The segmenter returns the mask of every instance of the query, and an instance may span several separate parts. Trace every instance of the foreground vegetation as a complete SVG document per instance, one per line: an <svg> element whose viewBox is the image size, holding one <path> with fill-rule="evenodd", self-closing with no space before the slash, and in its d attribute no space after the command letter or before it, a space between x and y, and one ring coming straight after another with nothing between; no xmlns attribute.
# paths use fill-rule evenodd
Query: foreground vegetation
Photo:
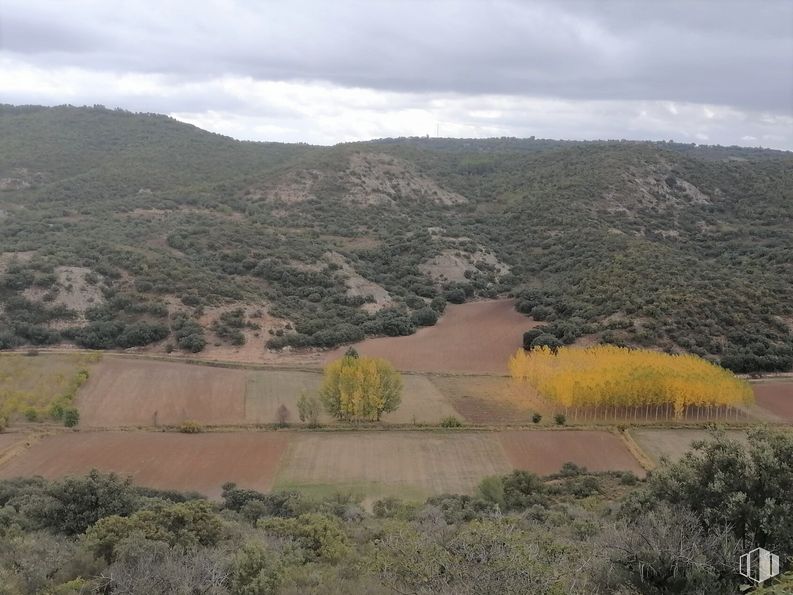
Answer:
<svg viewBox="0 0 793 595"><path fill-rule="evenodd" d="M327 347L376 335L403 335L434 323L446 304L511 294L517 297L519 310L544 323L542 332L567 345L585 334L605 343L686 351L718 361L737 372L767 372L792 368L793 266L793 157L786 152L659 143L518 140L397 139L332 147L237 142L160 116L92 108L1 107L0 112L0 320L0 348L70 341L88 348L127 348L161 342L163 349L203 350L207 344L232 344L255 340L273 347ZM432 269L438 258L456 263L451 279ZM256 313L263 310L277 318L265 329Z"/></svg>
<svg viewBox="0 0 793 595"><path fill-rule="evenodd" d="M313 501L292 492L259 493L229 484L224 486L221 503L208 501L197 495L157 491L134 486L120 478L98 473L51 482L36 478L0 482L0 593L125 593L145 595L172 593L519 593L736 594L742 582L736 572L738 555L757 545L772 550L786 563L793 552L793 519L787 494L793 478L793 436L778 431L756 430L745 445L718 434L694 447L678 464L665 463L641 483L632 474L592 474L569 463L553 476L542 478L521 471L484 480L474 496L444 495L416 504L388 498L375 502L371 512L343 493ZM789 576L776 584L779 593L793 585Z"/></svg>

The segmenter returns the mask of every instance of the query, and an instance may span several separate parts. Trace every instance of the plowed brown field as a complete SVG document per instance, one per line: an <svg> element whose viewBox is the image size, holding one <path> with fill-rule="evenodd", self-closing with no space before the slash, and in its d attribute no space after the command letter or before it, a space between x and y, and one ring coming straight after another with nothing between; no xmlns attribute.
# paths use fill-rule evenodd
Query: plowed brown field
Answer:
<svg viewBox="0 0 793 595"><path fill-rule="evenodd" d="M507 374L507 359L522 345L523 332L539 324L515 311L513 300L493 300L448 306L446 311L435 326L422 328L411 336L368 339L354 346L363 355L387 358L399 370L434 372L454 372ZM326 362L341 357L347 348L343 347L329 352L325 358Z"/></svg>
<svg viewBox="0 0 793 595"><path fill-rule="evenodd" d="M604 431L549 431L508 431L499 434L504 449L513 468L527 470L542 475L558 472L565 462L572 462L591 471L631 471L642 477L645 472L618 436Z"/></svg>
<svg viewBox="0 0 793 595"><path fill-rule="evenodd" d="M79 391L77 403L80 410L82 427L109 427L132 426L175 425L187 420L194 420L206 424L237 424L245 422L245 371L205 366L106 356L93 372L85 386Z"/></svg>
<svg viewBox="0 0 793 595"><path fill-rule="evenodd" d="M140 432L82 432L58 434L44 438L0 468L0 478L40 475L47 478L54 478L87 473L92 469L132 476L136 484L163 489L194 490L214 498L219 497L222 484L232 481L243 487L265 491L270 489L283 452L289 440L289 433L218 433L189 435L172 433Z"/></svg>
<svg viewBox="0 0 793 595"><path fill-rule="evenodd" d="M752 384L756 397L757 405L767 410L788 422L793 421L793 380L789 378L782 379L770 379Z"/></svg>

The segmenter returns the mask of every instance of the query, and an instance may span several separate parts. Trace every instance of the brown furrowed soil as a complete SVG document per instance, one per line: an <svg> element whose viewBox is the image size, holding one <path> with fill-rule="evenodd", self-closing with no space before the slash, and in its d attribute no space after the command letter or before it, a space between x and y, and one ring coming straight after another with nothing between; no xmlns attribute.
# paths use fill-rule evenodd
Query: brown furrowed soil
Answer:
<svg viewBox="0 0 793 595"><path fill-rule="evenodd" d="M519 383L507 377L499 376L432 376L430 380L464 418L472 423L485 424L522 424L531 423L532 416L536 411L548 419L554 412L553 405L545 399L541 398L531 386L526 383Z"/></svg>
<svg viewBox="0 0 793 595"><path fill-rule="evenodd" d="M77 402L81 416L80 427L106 427L175 425L187 420L194 420L204 424L237 424L245 422L245 371L196 365L107 356L94 370L86 385L79 391Z"/></svg>
<svg viewBox="0 0 793 595"><path fill-rule="evenodd" d="M527 470L542 475L558 472L565 462L572 462L591 471L631 471L642 477L645 472L618 436L604 431L563 431L547 430L545 431L508 431L499 434L504 449L513 468Z"/></svg>
<svg viewBox="0 0 793 595"><path fill-rule="evenodd" d="M628 431L639 446L651 459L657 463L664 457L672 461L677 461L689 450L692 442L708 438L709 434L708 430L688 429L632 429ZM746 437L745 432L737 431L726 431L727 435L731 438L745 441Z"/></svg>
<svg viewBox="0 0 793 595"><path fill-rule="evenodd" d="M382 357L390 361L397 369L409 371L434 372L490 373L507 374L507 360L522 344L523 332L539 324L515 311L513 300L493 300L448 306L445 313L435 326L420 329L413 335L402 337L392 337L368 339L354 346L362 355ZM325 362L331 361L343 355L347 348L343 347L329 352L325 357Z"/></svg>
<svg viewBox="0 0 793 595"><path fill-rule="evenodd" d="M0 479L39 475L48 478L84 474L95 468L104 472L115 472L122 476L131 476L136 484L155 488L197 491L213 498L219 497L222 484L231 481L243 487L264 491L270 489L282 455L290 438L289 433L228 433L186 434L147 432L82 432L66 433L45 437L25 452L15 457L0 468Z"/></svg>
<svg viewBox="0 0 793 595"><path fill-rule="evenodd" d="M758 382L752 384L756 398L757 405L788 422L793 421L793 380L789 378L781 378L777 379L770 379Z"/></svg>
<svg viewBox="0 0 793 595"><path fill-rule="evenodd" d="M317 433L296 435L290 443L276 482L276 487L309 488L331 484L349 487L358 485L370 493L394 492L395 488L411 494L470 493L484 476L508 473L511 469L495 433L354 432L350 433Z"/></svg>

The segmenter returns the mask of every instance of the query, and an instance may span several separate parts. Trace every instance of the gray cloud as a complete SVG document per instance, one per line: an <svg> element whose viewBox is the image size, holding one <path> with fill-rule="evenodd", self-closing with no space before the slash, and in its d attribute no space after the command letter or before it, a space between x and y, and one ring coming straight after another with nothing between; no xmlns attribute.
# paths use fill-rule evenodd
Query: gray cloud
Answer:
<svg viewBox="0 0 793 595"><path fill-rule="evenodd" d="M133 90L77 89L73 98L84 97L91 104L90 91L121 101L121 106L184 113L222 111L255 118L258 106L216 83L228 79L377 90L404 108L407 101L423 107L434 97L504 97L556 99L585 105L589 102L670 102L719 106L741 111L750 123L768 115L784 128L793 116L793 3L786 0L674 0L662 2L612 1L365 1L361 0L266 2L246 0L103 2L92 0L6 0L0 7L0 40L3 57L16 68L28 67L36 72L95 73L118 79L128 73L153 76L160 92L143 93ZM589 122L592 129L612 131L608 136L619 137L624 121ZM735 139L754 136L757 130L749 126L734 132ZM793 132L781 130L784 147L793 145ZM9 94L15 98L36 92L19 88ZM664 131L674 128L675 114L669 112Z"/></svg>

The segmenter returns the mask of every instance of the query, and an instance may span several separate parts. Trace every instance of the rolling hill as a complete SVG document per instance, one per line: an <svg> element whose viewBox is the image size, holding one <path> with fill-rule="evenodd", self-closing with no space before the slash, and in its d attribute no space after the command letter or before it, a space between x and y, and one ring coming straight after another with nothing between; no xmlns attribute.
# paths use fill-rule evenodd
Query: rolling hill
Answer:
<svg viewBox="0 0 793 595"><path fill-rule="evenodd" d="M160 349L202 350L206 345L257 341L272 348L330 347L371 336L408 334L435 321L447 303L511 295L520 311L544 323L544 330L566 343L599 341L698 353L742 373L787 370L793 365L793 153L769 150L625 141L574 142L533 139L387 139L329 147L235 141L159 115L95 108L0 107L0 348L70 342L90 348L126 348L154 344Z"/></svg>

